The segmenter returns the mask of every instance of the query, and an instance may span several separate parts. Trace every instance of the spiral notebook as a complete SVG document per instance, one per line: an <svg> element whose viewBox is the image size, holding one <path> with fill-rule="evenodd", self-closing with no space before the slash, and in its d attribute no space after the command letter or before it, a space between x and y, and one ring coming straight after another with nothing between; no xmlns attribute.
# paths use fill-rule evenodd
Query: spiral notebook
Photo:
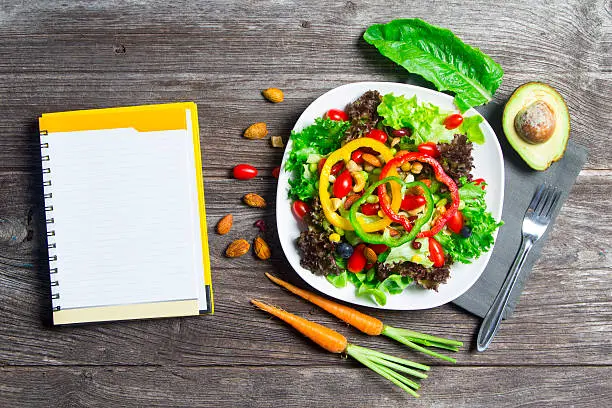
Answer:
<svg viewBox="0 0 612 408"><path fill-rule="evenodd" d="M213 312L209 255L206 230L201 158L196 105L192 103L165 104L43 114L39 119L51 291L54 324L60 324L195 315Z"/></svg>

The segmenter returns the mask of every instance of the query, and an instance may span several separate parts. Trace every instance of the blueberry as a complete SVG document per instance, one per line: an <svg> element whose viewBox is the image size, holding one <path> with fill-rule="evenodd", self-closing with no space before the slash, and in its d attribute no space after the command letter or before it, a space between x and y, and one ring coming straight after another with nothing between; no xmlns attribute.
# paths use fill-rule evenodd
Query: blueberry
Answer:
<svg viewBox="0 0 612 408"><path fill-rule="evenodd" d="M342 242L337 245L336 250L339 256L345 259L346 259L350 258L353 253L353 248L350 244Z"/></svg>
<svg viewBox="0 0 612 408"><path fill-rule="evenodd" d="M472 229L468 226L463 226L460 231L460 235L465 238L466 238L470 237L472 233Z"/></svg>

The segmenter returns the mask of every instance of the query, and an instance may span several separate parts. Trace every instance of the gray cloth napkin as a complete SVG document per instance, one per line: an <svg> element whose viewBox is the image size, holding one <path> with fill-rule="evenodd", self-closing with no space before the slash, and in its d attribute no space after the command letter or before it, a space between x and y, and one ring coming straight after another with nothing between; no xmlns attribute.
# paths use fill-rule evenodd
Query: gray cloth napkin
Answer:
<svg viewBox="0 0 612 408"><path fill-rule="evenodd" d="M537 171L530 169L508 143L501 127L501 118L503 111L503 105L492 103L477 109L490 123L498 137L504 155L505 177L505 193L502 218L505 223L499 231L493 253L487 266L480 278L466 293L452 302L477 316L484 317L492 304L509 270L520 245L522 220L529 203L538 186L544 182L557 187L562 191L561 204L564 203L587 157L587 149L570 141L563 158L545 171ZM546 234L534 246L525 263L510 297L504 316L509 317L513 311L533 266L539 256L562 205L558 205Z"/></svg>

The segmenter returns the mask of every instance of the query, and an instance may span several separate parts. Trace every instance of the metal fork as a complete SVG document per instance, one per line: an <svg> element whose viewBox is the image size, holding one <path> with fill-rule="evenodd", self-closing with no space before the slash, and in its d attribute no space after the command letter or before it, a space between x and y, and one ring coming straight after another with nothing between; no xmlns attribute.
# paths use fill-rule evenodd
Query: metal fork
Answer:
<svg viewBox="0 0 612 408"><path fill-rule="evenodd" d="M511 293L526 259L535 242L543 236L550 222L553 213L559 201L561 193L558 189L542 184L538 188L531 201L523 219L521 245L508 274L502 286L491 307L484 318L477 337L477 350L481 352L487 349L491 343L501 324L503 313L506 307Z"/></svg>

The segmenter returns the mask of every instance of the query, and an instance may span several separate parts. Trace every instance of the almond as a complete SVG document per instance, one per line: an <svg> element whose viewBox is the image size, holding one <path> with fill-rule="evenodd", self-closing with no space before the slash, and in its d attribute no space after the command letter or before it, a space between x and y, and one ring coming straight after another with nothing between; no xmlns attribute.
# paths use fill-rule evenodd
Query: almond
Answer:
<svg viewBox="0 0 612 408"><path fill-rule="evenodd" d="M246 129L244 133L244 137L251 139L260 139L265 137L268 133L266 123L262 122L258 122L253 124Z"/></svg>
<svg viewBox="0 0 612 408"><path fill-rule="evenodd" d="M266 260L270 258L271 254L271 251L268 245L261 237L256 237L253 243L253 245L254 251L257 257L262 260Z"/></svg>
<svg viewBox="0 0 612 408"><path fill-rule="evenodd" d="M364 255L368 264L372 264L377 262L378 258L375 252L372 248L369 247L365 247L363 251L364 253Z"/></svg>
<svg viewBox="0 0 612 408"><path fill-rule="evenodd" d="M226 250L226 256L231 258L238 257L242 256L248 252L250 248L250 244L246 240L242 239L239 239L234 241L230 244Z"/></svg>
<svg viewBox="0 0 612 408"><path fill-rule="evenodd" d="M344 208L345 210L349 210L354 202L358 200L361 196L361 194L354 194L346 197L346 199L344 203Z"/></svg>
<svg viewBox="0 0 612 408"><path fill-rule="evenodd" d="M262 95L269 101L275 103L279 103L283 101L284 99L284 95L283 91L277 88L269 88L262 91Z"/></svg>
<svg viewBox="0 0 612 408"><path fill-rule="evenodd" d="M243 198L244 203L248 205L249 206L259 208L265 208L267 204L266 203L265 199L257 194L253 193L247 193Z"/></svg>
<svg viewBox="0 0 612 408"><path fill-rule="evenodd" d="M381 167L382 165L381 161L375 156L371 154L367 153L364 153L362 156L363 160L367 163L375 167Z"/></svg>
<svg viewBox="0 0 612 408"><path fill-rule="evenodd" d="M396 229L392 228L391 229L390 227L386 229L389 231L390 236L394 237L400 235L400 234Z"/></svg>
<svg viewBox="0 0 612 408"><path fill-rule="evenodd" d="M230 231L233 224L233 218L232 214L229 214L225 216L217 223L216 229L218 234L223 235L227 234Z"/></svg>

